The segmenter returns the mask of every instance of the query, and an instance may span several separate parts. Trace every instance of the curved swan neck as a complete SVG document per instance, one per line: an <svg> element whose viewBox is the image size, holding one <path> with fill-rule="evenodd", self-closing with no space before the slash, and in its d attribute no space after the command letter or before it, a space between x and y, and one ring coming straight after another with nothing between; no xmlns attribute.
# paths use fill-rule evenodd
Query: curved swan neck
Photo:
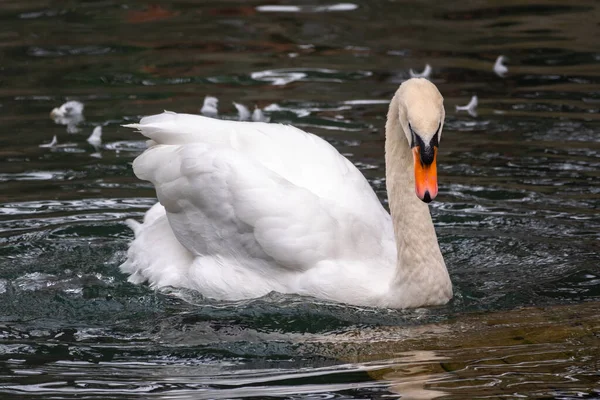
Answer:
<svg viewBox="0 0 600 400"><path fill-rule="evenodd" d="M437 241L428 206L415 195L415 186L412 154L405 134L400 122L398 94L396 94L390 104L386 126L385 158L386 166L386 184L390 211L393 221L395 235L398 249L403 248L408 244L413 245L424 239L432 239L437 247Z"/></svg>
<svg viewBox="0 0 600 400"><path fill-rule="evenodd" d="M392 286L390 302L396 302L403 307L440 304L445 304L452 295L451 283L438 243L428 206L416 197L412 155L408 142L400 121L400 112L399 95L398 91L390 103L386 125L385 159L386 163L386 184L397 249L397 260L396 273Z"/></svg>

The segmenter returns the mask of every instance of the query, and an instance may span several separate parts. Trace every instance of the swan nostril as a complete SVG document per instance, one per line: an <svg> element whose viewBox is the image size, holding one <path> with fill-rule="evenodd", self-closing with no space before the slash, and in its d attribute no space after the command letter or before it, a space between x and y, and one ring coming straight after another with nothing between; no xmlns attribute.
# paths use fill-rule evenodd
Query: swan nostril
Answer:
<svg viewBox="0 0 600 400"><path fill-rule="evenodd" d="M430 203L432 200L431 196L429 192L430 191L425 191L424 195L422 199L425 203Z"/></svg>
<svg viewBox="0 0 600 400"><path fill-rule="evenodd" d="M435 158L435 154L434 149L433 147L429 147L425 148L421 148L420 154L421 162L425 165L431 165Z"/></svg>

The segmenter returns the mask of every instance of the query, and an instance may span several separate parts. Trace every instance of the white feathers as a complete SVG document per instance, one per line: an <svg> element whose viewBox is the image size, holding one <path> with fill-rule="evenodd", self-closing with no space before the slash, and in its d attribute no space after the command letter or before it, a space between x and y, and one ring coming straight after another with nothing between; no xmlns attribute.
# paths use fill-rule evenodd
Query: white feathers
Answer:
<svg viewBox="0 0 600 400"><path fill-rule="evenodd" d="M416 72L412 69L409 70L410 77L413 78L424 78L429 79L431 75L432 69L432 67L428 64L427 63L423 71L419 73L420 72Z"/></svg>
<svg viewBox="0 0 600 400"><path fill-rule="evenodd" d="M84 121L83 111L84 107L84 104L78 101L69 101L56 108L51 111L50 115L56 124L65 125L67 126L67 133L75 133L79 132L77 125Z"/></svg>
<svg viewBox="0 0 600 400"><path fill-rule="evenodd" d="M147 281L155 288L168 285L196 290L211 298L233 300L262 296L272 291L312 296L352 304L403 308L446 303L452 296L451 283L441 254L428 208L415 194L411 186L391 186L390 206L397 214L393 217L386 211L364 176L353 164L322 138L287 125L222 120L194 115L165 112L126 126L136 128L155 144L134 160L133 167L136 177L153 183L160 203L149 210L142 224L128 223L136 236L120 269L130 275L130 281L138 283ZM406 122L407 110L397 110L386 126L386 152L389 146L396 153L386 165L386 181L405 185L413 174L409 143L397 132ZM425 116L427 126L439 125L443 98L433 84L425 79L413 79L403 83L391 103L419 111L422 103L440 106L440 112ZM398 254L395 235L406 247L407 251ZM246 107L238 107L242 119L250 119ZM400 226L395 233L394 222Z"/></svg>
<svg viewBox="0 0 600 400"><path fill-rule="evenodd" d="M237 119L240 121L269 122L270 119L266 116L264 114L262 110L256 106L252 114L249 109L243 104L235 102L232 102L237 112ZM203 106L200 111L202 115L213 118L218 118L218 98L210 96L206 96L204 100Z"/></svg>
<svg viewBox="0 0 600 400"><path fill-rule="evenodd" d="M51 111L51 116L54 118L63 118L72 117L77 115L81 115L83 113L84 105L83 103L76 101L69 101L56 108Z"/></svg>
<svg viewBox="0 0 600 400"><path fill-rule="evenodd" d="M93 131L91 135L87 138L87 142L94 147L94 148L96 152L99 150L102 143L102 138L101 140L102 132L102 127L100 126L96 126Z"/></svg>
<svg viewBox="0 0 600 400"><path fill-rule="evenodd" d="M238 112L238 121L246 121L250 120L254 122L268 122L271 120L265 116L262 110L256 106L254 110L251 115L248 108L244 105L239 103L233 102L233 106L234 105Z"/></svg>
<svg viewBox="0 0 600 400"><path fill-rule="evenodd" d="M293 127L275 124L221 120L186 114L164 113L142 119L139 124L127 125L141 130L142 134L157 143L134 161L134 170L137 176L153 183L163 208L152 208L161 212L157 219L148 215L141 226L129 223L136 235L121 270L130 274L133 282L149 281L156 286L172 285L198 290L210 298L237 299L261 296L273 291L301 293L330 298L340 291L349 297L343 301L355 302L354 293L364 297L367 290L384 290L389 284L395 253L391 220L360 171L324 140ZM365 261L374 266L367 271L382 280L381 286L362 277L364 270L352 266Z"/></svg>
<svg viewBox="0 0 600 400"><path fill-rule="evenodd" d="M478 105L478 98L475 94L471 99L469 103L467 105L463 106L456 105L456 111L467 111L469 115L474 116L472 117L477 117L477 113L476 109Z"/></svg>
<svg viewBox="0 0 600 400"><path fill-rule="evenodd" d="M67 133L76 133L80 131L78 125L85 120L83 114L84 104L78 101L71 100L51 110L50 117L58 124L67 125ZM262 110L256 106L252 114L246 106L240 103L232 102L238 113L238 117L239 121L269 122L269 118L265 116ZM94 128L92 133L86 140L94 149L94 153L91 154L92 157L101 158L102 140L102 126L99 125ZM205 96L201 113L214 119L218 119L218 98L211 96ZM42 148L49 148L56 147L58 143L57 136L54 136L50 143L43 143L38 146ZM76 145L73 143L59 146L57 147ZM150 141L149 147L155 143Z"/></svg>
<svg viewBox="0 0 600 400"><path fill-rule="evenodd" d="M85 140L94 148L95 152L91 154L92 157L99 158L103 157L99 151L101 149L102 141L101 137L102 135L102 126L96 126L90 136ZM58 145L57 135L54 135L52 140L50 143L40 144L39 147L42 148L65 147L70 147L76 145L75 143L64 144L59 146Z"/></svg>
<svg viewBox="0 0 600 400"><path fill-rule="evenodd" d="M239 103L233 102L233 104L237 110L238 112L238 120L241 121L246 121L250 120L251 116L249 109L244 105Z"/></svg>
<svg viewBox="0 0 600 400"><path fill-rule="evenodd" d="M496 60L494 66L493 65L493 70L499 77L503 77L507 74L508 70L508 68L503 64L506 60L506 56L500 55Z"/></svg>
<svg viewBox="0 0 600 400"><path fill-rule="evenodd" d="M270 120L270 118L266 117L261 109L256 106L252 114L252 121L257 122L269 122Z"/></svg>
<svg viewBox="0 0 600 400"><path fill-rule="evenodd" d="M40 144L39 147L42 148L51 148L57 145L58 141L57 142L57 137L58 136L54 135L52 140L50 143L44 144Z"/></svg>
<svg viewBox="0 0 600 400"><path fill-rule="evenodd" d="M202 107L200 111L202 115L204 115L208 117L215 118L218 116L218 99L215 97L210 96L206 96Z"/></svg>

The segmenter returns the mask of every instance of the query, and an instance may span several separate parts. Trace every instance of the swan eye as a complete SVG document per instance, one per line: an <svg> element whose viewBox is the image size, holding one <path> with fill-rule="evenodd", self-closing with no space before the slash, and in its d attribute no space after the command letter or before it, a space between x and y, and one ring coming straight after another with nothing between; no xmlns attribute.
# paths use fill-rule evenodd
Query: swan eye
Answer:
<svg viewBox="0 0 600 400"><path fill-rule="evenodd" d="M436 133L431 139L429 145L429 147L439 147L438 132L436 132Z"/></svg>
<svg viewBox="0 0 600 400"><path fill-rule="evenodd" d="M411 148L415 147L417 145L417 141L415 132L414 132L410 123L408 123L408 126L411 133L411 145L410 143Z"/></svg>

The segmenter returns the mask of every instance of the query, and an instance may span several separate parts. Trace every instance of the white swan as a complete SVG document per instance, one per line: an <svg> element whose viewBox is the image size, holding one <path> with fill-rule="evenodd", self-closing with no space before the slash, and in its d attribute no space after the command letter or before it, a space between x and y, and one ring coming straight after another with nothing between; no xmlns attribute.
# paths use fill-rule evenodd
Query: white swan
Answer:
<svg viewBox="0 0 600 400"><path fill-rule="evenodd" d="M467 105L463 106L456 105L455 108L456 111L467 111L467 113L473 117L477 117L478 115L476 109L478 106L478 97L477 95L473 95Z"/></svg>
<svg viewBox="0 0 600 400"><path fill-rule="evenodd" d="M102 126L96 126L93 131L91 135L87 138L87 142L92 146L93 146L96 152L98 152L102 144Z"/></svg>
<svg viewBox="0 0 600 400"><path fill-rule="evenodd" d="M251 114L248 108L244 105L240 103L233 102L233 104L238 112L238 120L241 121L247 121L251 119Z"/></svg>
<svg viewBox="0 0 600 400"><path fill-rule="evenodd" d="M54 147L58 144L57 137L58 136L54 135L52 141L49 143L41 144L37 147L44 148L50 148Z"/></svg>
<svg viewBox="0 0 600 400"><path fill-rule="evenodd" d="M436 87L427 80L418 78L404 81L391 101L386 126L386 176L391 216L384 209L367 181L357 168L323 139L290 126L263 123L226 121L169 112L144 118L137 124L128 124L150 139L150 147L133 162L134 173L140 178L154 183L159 202L147 212L143 223L127 221L136 234L121 269L134 284L147 281L154 287L170 286L194 289L211 298L230 300L258 297L273 291L313 296L351 304L400 308L445 304L452 296L452 286L437 240L427 204L437 193L436 156L445 116L442 97Z"/></svg>
<svg viewBox="0 0 600 400"><path fill-rule="evenodd" d="M425 78L429 79L431 75L432 71L432 67L428 64L427 64L422 72L417 72L412 69L409 69L409 74L411 78Z"/></svg>
<svg viewBox="0 0 600 400"><path fill-rule="evenodd" d="M210 96L206 96L204 100L203 105L200 111L200 113L208 117L215 118L218 116L218 100L216 97Z"/></svg>
<svg viewBox="0 0 600 400"><path fill-rule="evenodd" d="M262 110L255 105L255 108L252 114L252 121L257 122L269 122L270 118L264 115L264 114L263 110Z"/></svg>
<svg viewBox="0 0 600 400"><path fill-rule="evenodd" d="M506 57L502 55L501 55L499 56L498 56L495 62L493 67L493 71L500 77L505 77L508 71L508 69L504 63L506 61Z"/></svg>

